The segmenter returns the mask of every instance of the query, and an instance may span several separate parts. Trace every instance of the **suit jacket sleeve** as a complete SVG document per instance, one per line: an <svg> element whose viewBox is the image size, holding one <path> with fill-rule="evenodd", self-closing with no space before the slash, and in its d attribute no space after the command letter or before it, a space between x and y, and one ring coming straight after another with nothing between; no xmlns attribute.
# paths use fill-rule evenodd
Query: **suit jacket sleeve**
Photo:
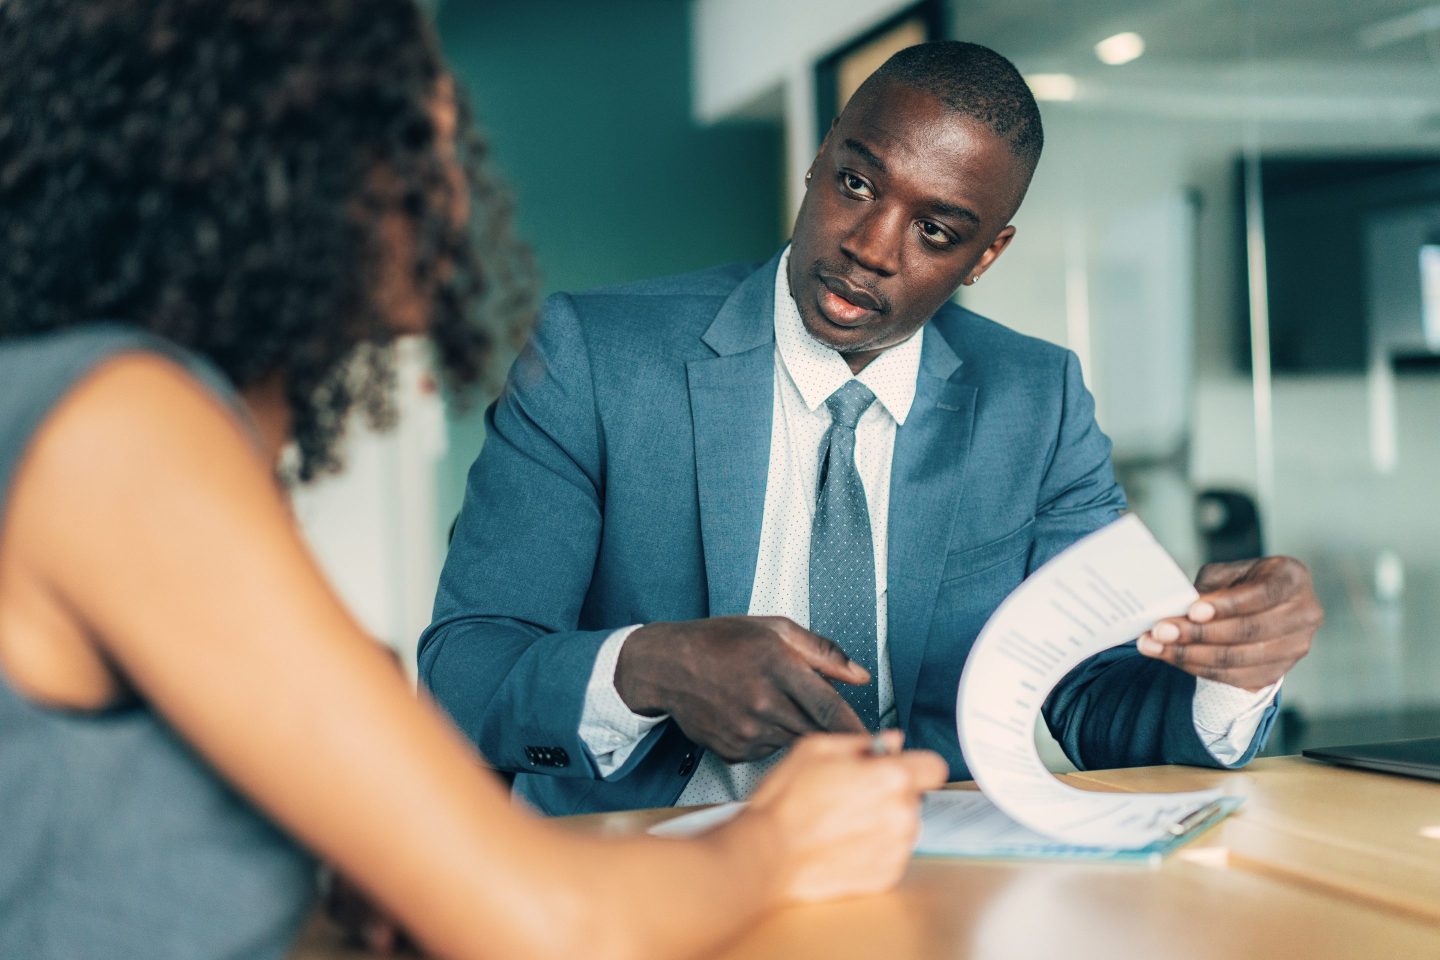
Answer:
<svg viewBox="0 0 1440 960"><path fill-rule="evenodd" d="M1193 722L1194 677L1167 664L1141 655L1131 643L1103 652L1081 663L1050 693L1043 712L1050 731L1079 769L1182 763L1203 766L1222 766L1202 743ZM1064 407L1056 447L1042 483L1031 572L1080 538L1117 518L1126 506L1124 495L1113 476L1109 441L1095 422L1093 398L1085 388L1076 356L1066 352L1064 380ZM1235 765L1248 762L1266 738L1277 708L1269 707L1249 748Z"/></svg>
<svg viewBox="0 0 1440 960"><path fill-rule="evenodd" d="M420 680L496 768L577 777L600 776L578 734L585 693L599 647L613 630L577 630L596 560L602 524L604 441L595 402L590 361L572 300L561 294L547 300L538 329L511 371L505 390L486 415L486 442L469 474L464 501L441 577L431 623L419 641ZM637 764L657 737L653 730L617 775Z"/></svg>

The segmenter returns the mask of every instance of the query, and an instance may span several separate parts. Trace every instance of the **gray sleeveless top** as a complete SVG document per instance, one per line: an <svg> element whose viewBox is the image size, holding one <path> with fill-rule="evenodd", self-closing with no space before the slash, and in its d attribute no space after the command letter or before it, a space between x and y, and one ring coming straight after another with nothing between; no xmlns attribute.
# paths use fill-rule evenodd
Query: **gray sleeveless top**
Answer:
<svg viewBox="0 0 1440 960"><path fill-rule="evenodd" d="M225 784L144 703L96 713L62 711L35 703L11 687L0 669L0 958L7 960L265 960L282 957L311 904L314 870L306 855ZM108 357L137 351L157 353L178 362L239 413L239 398L214 367L162 340L117 325L0 340L0 525L12 490L17 463L42 423L73 386Z"/></svg>

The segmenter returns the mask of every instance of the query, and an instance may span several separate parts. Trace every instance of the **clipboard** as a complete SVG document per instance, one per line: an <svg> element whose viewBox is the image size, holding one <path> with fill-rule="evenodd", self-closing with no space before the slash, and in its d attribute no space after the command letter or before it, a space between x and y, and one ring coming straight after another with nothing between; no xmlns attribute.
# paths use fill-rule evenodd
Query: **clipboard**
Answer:
<svg viewBox="0 0 1440 960"><path fill-rule="evenodd" d="M931 806L925 813L926 821L914 852L916 856L989 860L1077 860L1154 865L1170 853L1201 835L1242 806L1245 798L1237 796L1222 796L1201 808L1181 822L1182 828L1148 844L1137 847L1090 846L1063 843L1028 830L1008 819L978 793L954 791L938 791L926 796ZM937 802L929 798L944 794L959 795L967 798L959 802L943 796L938 802L965 803L986 818L981 828L968 831L945 830L943 820L946 811L936 809ZM1002 819L1009 827L996 828ZM989 807L989 811L980 809L982 803Z"/></svg>

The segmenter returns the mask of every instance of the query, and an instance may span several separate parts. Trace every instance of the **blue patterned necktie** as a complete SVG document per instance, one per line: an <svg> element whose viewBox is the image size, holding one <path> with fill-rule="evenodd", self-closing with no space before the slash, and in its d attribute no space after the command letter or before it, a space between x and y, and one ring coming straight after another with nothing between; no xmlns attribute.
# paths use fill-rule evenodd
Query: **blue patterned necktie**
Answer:
<svg viewBox="0 0 1440 960"><path fill-rule="evenodd" d="M870 671L871 683L861 687L837 682L836 687L870 731L879 729L875 574L872 535L865 493L855 463L856 423L876 397L864 384L852 379L825 400L833 421L820 443L817 501L812 527L809 573L810 630L835 642L850 658Z"/></svg>

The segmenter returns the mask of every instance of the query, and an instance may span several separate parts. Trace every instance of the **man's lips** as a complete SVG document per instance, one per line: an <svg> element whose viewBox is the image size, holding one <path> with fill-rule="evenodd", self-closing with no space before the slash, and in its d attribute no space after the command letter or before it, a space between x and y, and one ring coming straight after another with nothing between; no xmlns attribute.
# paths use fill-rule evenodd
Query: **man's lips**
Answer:
<svg viewBox="0 0 1440 960"><path fill-rule="evenodd" d="M881 312L882 307L878 299L862 287L857 286L842 278L823 274L817 274L820 281L831 293L853 305L869 310Z"/></svg>
<svg viewBox="0 0 1440 960"><path fill-rule="evenodd" d="M819 292L818 305L821 312L831 323L846 327L857 326L876 313L883 312L877 297L841 278L822 274L816 274L822 285Z"/></svg>

